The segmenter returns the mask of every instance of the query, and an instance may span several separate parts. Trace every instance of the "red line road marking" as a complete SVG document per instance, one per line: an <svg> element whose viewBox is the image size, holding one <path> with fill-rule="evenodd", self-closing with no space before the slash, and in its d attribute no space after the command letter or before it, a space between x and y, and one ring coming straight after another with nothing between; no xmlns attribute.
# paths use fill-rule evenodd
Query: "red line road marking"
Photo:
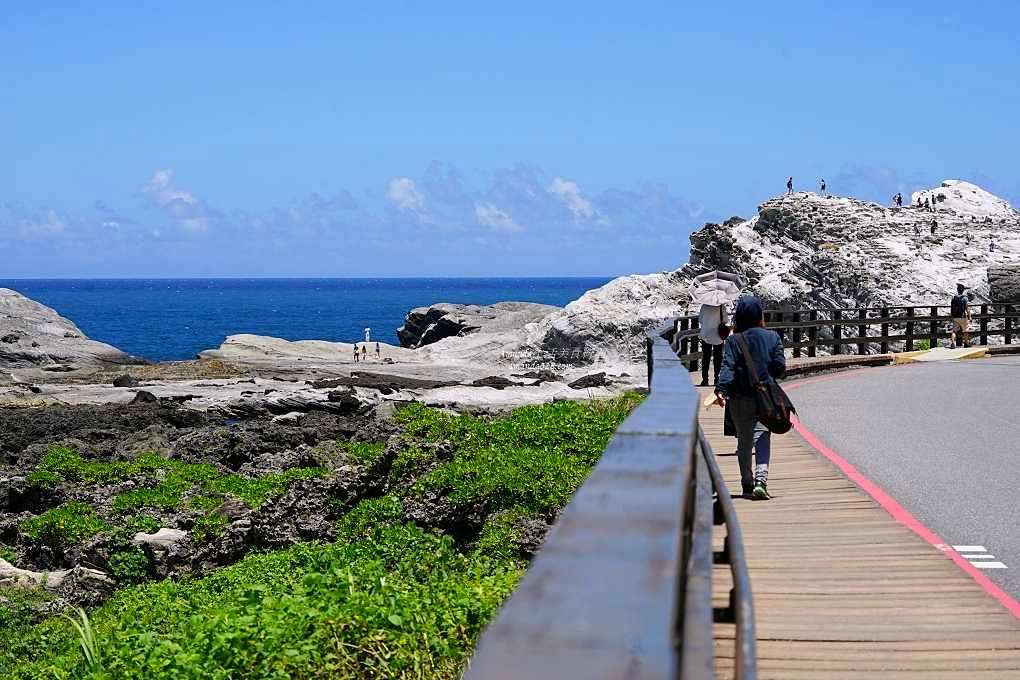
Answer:
<svg viewBox="0 0 1020 680"><path fill-rule="evenodd" d="M794 428L808 444L840 469L849 478L866 492L899 522L910 529L931 545L945 554L970 576L989 594L998 601L1018 619L1020 619L1020 603L999 587L936 534L924 525L894 499L841 456L820 441L816 435L795 418Z"/></svg>

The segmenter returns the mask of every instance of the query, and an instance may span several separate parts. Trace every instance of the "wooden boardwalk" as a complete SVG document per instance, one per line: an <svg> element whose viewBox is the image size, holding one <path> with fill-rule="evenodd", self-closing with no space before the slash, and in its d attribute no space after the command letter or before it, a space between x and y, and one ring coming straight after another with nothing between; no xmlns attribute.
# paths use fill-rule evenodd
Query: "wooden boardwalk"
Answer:
<svg viewBox="0 0 1020 680"><path fill-rule="evenodd" d="M762 503L735 498L749 562L758 634L759 678L763 680L803 680L877 678L940 680L1020 679L1020 621L947 557L897 521L795 433L773 437L769 484L773 499ZM731 489L740 489L734 439L722 436L722 408L701 410L701 422ZM718 677L732 677L734 627L729 624L715 624ZM731 582L727 565L716 565L713 575L714 603L723 607ZM716 550L721 549L720 531L716 532ZM703 399L711 389L700 388Z"/></svg>

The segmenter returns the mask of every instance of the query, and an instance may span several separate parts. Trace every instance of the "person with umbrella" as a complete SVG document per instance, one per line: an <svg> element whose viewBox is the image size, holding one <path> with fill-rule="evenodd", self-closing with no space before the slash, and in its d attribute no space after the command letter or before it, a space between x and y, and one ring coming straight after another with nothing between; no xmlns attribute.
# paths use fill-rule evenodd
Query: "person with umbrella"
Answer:
<svg viewBox="0 0 1020 680"><path fill-rule="evenodd" d="M723 343L729 332L728 318L725 305L734 301L739 296L743 280L737 275L725 272L714 271L695 277L689 290L693 303L701 305L699 313L699 336L702 352L701 370L702 374L701 386L709 386L708 378L711 363L713 370L714 384L718 384L718 380L722 364Z"/></svg>

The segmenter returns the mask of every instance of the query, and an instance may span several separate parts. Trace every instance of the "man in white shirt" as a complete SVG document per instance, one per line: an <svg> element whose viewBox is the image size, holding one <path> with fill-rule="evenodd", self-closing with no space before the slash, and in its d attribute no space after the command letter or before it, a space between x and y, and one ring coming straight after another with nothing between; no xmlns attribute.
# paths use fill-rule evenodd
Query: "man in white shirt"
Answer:
<svg viewBox="0 0 1020 680"><path fill-rule="evenodd" d="M713 366L714 384L718 383L719 374L721 370L723 343L728 332L728 316L724 307L716 305L702 305L699 314L699 335L702 351L702 360L701 365L702 377L701 386L708 386L709 364L711 360Z"/></svg>

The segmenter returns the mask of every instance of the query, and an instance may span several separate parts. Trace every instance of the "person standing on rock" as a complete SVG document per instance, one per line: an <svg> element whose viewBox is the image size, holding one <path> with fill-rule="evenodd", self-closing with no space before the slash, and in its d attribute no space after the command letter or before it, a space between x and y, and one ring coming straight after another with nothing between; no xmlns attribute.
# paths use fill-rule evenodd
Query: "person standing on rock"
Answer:
<svg viewBox="0 0 1020 680"><path fill-rule="evenodd" d="M743 496L764 501L770 498L767 488L768 469L770 456L770 432L758 422L757 403L748 368L736 336L740 335L746 343L757 374L762 382L773 382L785 374L786 364L782 343L777 333L764 328L762 303L756 296L744 296L738 300L734 316L735 324L734 332L725 341L723 352L723 366L715 389L716 401L725 407L738 440L737 451ZM755 455L755 465L752 469L752 451Z"/></svg>
<svg viewBox="0 0 1020 680"><path fill-rule="evenodd" d="M897 208L902 208L902 194L898 192L895 196L894 199L895 204Z"/></svg>
<svg viewBox="0 0 1020 680"><path fill-rule="evenodd" d="M375 342L375 353L377 360L381 360L381 353L380 346L379 342Z"/></svg>
<svg viewBox="0 0 1020 680"><path fill-rule="evenodd" d="M934 219L932 219L930 227L930 232L932 237L936 236L937 225L937 221Z"/></svg>
<svg viewBox="0 0 1020 680"><path fill-rule="evenodd" d="M728 317L724 306L702 304L699 313L699 335L702 352L702 360L701 364L702 380L699 386L708 386L709 365L711 360L714 369L713 378L714 384L718 384L722 361L723 344L729 332Z"/></svg>
<svg viewBox="0 0 1020 680"><path fill-rule="evenodd" d="M963 347L969 346L969 328L971 316L968 306L969 300L965 293L966 287L961 283L957 283L957 295L952 298L950 307L951 319L950 348L954 350L957 346L956 340L958 330L962 338Z"/></svg>
<svg viewBox="0 0 1020 680"><path fill-rule="evenodd" d="M820 181L820 192L822 196L825 196L826 192L826 182L823 177Z"/></svg>
<svg viewBox="0 0 1020 680"><path fill-rule="evenodd" d="M367 349L367 343L361 346L361 357L362 361L367 361L368 350Z"/></svg>
<svg viewBox="0 0 1020 680"><path fill-rule="evenodd" d="M793 192L793 181L792 176L788 178L788 180L786 184L787 190L786 194L792 194Z"/></svg>
<svg viewBox="0 0 1020 680"><path fill-rule="evenodd" d="M357 363L359 362L359 348L356 342L353 346L354 356L354 362Z"/></svg>

